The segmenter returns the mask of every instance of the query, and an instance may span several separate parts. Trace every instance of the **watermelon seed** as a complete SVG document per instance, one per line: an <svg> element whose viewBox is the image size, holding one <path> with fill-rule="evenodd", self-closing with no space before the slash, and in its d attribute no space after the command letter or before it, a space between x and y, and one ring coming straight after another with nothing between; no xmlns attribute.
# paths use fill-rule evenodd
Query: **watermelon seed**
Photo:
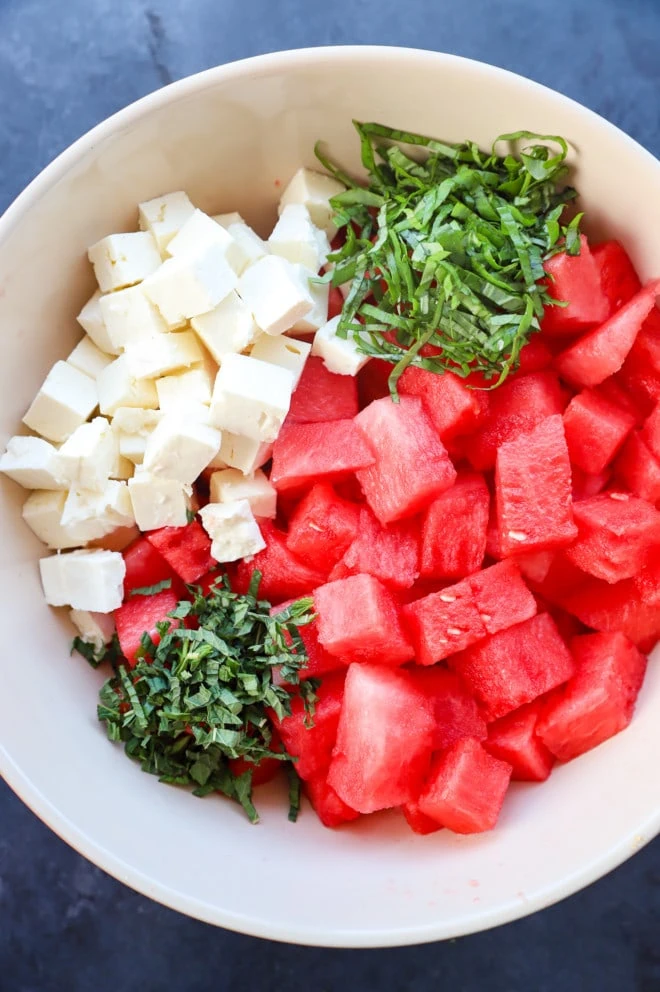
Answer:
<svg viewBox="0 0 660 992"><path fill-rule="evenodd" d="M456 596L449 594L441 593L440 596L441 601L451 603L456 601Z"/></svg>
<svg viewBox="0 0 660 992"><path fill-rule="evenodd" d="M455 637L462 636L465 632L457 628L447 628L447 633Z"/></svg>
<svg viewBox="0 0 660 992"><path fill-rule="evenodd" d="M483 623L488 623L492 621L492 616L489 615L484 613L485 614L480 614L480 619L481 619Z"/></svg>
<svg viewBox="0 0 660 992"><path fill-rule="evenodd" d="M512 540L520 542L524 542L528 539L528 535L522 532L514 531L508 531L508 537Z"/></svg>
<svg viewBox="0 0 660 992"><path fill-rule="evenodd" d="M609 495L611 499L619 501L628 501L629 495L625 493L610 492Z"/></svg>

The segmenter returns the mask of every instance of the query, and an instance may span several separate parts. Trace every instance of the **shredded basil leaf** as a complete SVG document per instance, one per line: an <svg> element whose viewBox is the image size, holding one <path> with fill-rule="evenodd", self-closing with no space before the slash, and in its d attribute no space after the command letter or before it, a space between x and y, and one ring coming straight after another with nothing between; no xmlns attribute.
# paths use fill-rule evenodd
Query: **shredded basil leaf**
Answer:
<svg viewBox="0 0 660 992"><path fill-rule="evenodd" d="M150 596L171 588L172 584L172 580L168 578L149 586L140 587L132 589L129 594L129 597L144 596Z"/></svg>

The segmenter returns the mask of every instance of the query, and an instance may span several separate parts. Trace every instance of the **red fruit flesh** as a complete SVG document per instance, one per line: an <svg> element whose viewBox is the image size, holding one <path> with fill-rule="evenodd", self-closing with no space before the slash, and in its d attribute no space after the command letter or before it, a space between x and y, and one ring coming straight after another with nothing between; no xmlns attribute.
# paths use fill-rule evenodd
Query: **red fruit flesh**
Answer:
<svg viewBox="0 0 660 992"><path fill-rule="evenodd" d="M286 541L288 549L310 567L327 574L354 540L358 531L359 507L340 497L328 483L318 483L312 487L296 506L290 519Z"/></svg>
<svg viewBox="0 0 660 992"><path fill-rule="evenodd" d="M478 741L468 738L457 742L448 750L434 759L429 778L418 801L419 809L427 816L457 833L465 834L481 832L492 829L497 821L511 777L511 766L487 753Z"/></svg>
<svg viewBox="0 0 660 992"><path fill-rule="evenodd" d="M588 474L598 474L602 472L618 452L636 422L635 417L616 406L604 397L590 390L585 390L573 398L566 409L563 417L565 434L571 462Z"/></svg>
<svg viewBox="0 0 660 992"><path fill-rule="evenodd" d="M536 733L538 718L544 704L543 700L539 699L516 710L490 724L488 728L488 737L483 746L493 756L508 763L513 768L512 779L522 781L544 781L549 777L555 758Z"/></svg>
<svg viewBox="0 0 660 992"><path fill-rule="evenodd" d="M490 495L482 475L466 474L459 477L454 485L435 500L427 509L422 526L421 575L425 578L461 578L477 570L482 564L486 549L487 530L489 517Z"/></svg>
<svg viewBox="0 0 660 992"><path fill-rule="evenodd" d="M391 524L386 528L381 525L369 508L364 507L360 510L359 525L355 539L347 549L340 563L342 575L370 574L393 589L403 589L412 587L419 575L419 543L418 524L414 521L406 520Z"/></svg>
<svg viewBox="0 0 660 992"><path fill-rule="evenodd" d="M544 333L550 335L566 335L575 334L603 321L608 317L609 302L602 288L599 270L590 250L586 237L582 234L580 255L571 256L563 252L556 255L544 264L545 271L552 277L548 280L548 292L556 300L567 301L568 305L563 307L552 305L546 306L542 327Z"/></svg>
<svg viewBox="0 0 660 992"><path fill-rule="evenodd" d="M653 554L660 559L660 512L647 502L627 493L609 492L580 502L574 506L574 515L579 533L574 544L565 551L566 558L587 573L610 583L615 583L638 574L650 561Z"/></svg>
<svg viewBox="0 0 660 992"><path fill-rule="evenodd" d="M300 380L292 396L290 408L286 420L287 425L294 423L315 423L353 418L358 411L357 383L354 376L339 376L329 371L320 358L313 356L307 360Z"/></svg>
<svg viewBox="0 0 660 992"><path fill-rule="evenodd" d="M271 602L279 603L285 600L311 594L326 578L323 574L309 567L295 557L286 545L286 535L268 521L261 521L260 528L267 547L252 557L250 561L243 559L237 564L233 586L236 592L246 593L253 573L257 569L261 574L258 596Z"/></svg>
<svg viewBox="0 0 660 992"><path fill-rule="evenodd" d="M469 694L455 673L439 665L423 668L410 669L410 673L418 687L431 704L435 719L435 728L433 740L433 751L445 750L458 740L467 737L482 740L487 736L487 725L474 698Z"/></svg>
<svg viewBox="0 0 660 992"><path fill-rule="evenodd" d="M211 541L201 524L196 520L183 527L168 527L148 532L146 538L184 582L188 584L196 582L217 563L211 554Z"/></svg>
<svg viewBox="0 0 660 992"><path fill-rule="evenodd" d="M375 463L374 455L353 420L338 420L321 423L313 423L284 425L273 447L273 459L270 480L279 492L301 488L322 480L331 483L345 478L360 469L365 469Z"/></svg>

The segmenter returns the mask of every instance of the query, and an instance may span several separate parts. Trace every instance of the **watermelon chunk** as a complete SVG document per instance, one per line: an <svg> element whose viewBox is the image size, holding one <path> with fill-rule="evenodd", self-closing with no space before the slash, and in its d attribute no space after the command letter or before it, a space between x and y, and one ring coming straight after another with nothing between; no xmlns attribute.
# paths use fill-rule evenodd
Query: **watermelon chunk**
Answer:
<svg viewBox="0 0 660 992"><path fill-rule="evenodd" d="M336 743L327 781L351 808L364 813L401 805L416 798L429 767L435 722L430 706L409 675L377 665L351 665L348 672Z"/></svg>
<svg viewBox="0 0 660 992"><path fill-rule="evenodd" d="M536 602L521 576L519 567L513 561L507 560L475 573L468 580L480 618L487 634L494 634L534 616L536 612Z"/></svg>
<svg viewBox="0 0 660 992"><path fill-rule="evenodd" d="M556 366L561 376L568 381L579 386L595 386L621 369L645 321L655 304L655 298L660 289L660 281L656 281L643 289L617 312L597 328L584 336L555 359Z"/></svg>
<svg viewBox="0 0 660 992"><path fill-rule="evenodd" d="M301 779L309 780L316 776L325 775L329 767L332 753L335 744L344 691L345 672L324 676L317 691L317 698L312 726L306 726L307 715L304 708L303 700L295 693L291 698L291 715L280 720L273 711L268 712L288 754L298 759L295 763L296 770Z"/></svg>
<svg viewBox="0 0 660 992"><path fill-rule="evenodd" d="M642 439L656 459L660 459L660 401L645 422L642 429L641 434Z"/></svg>
<svg viewBox="0 0 660 992"><path fill-rule="evenodd" d="M613 584L592 578L565 593L560 604L590 628L604 632L620 631L642 650L650 650L660 636L660 563L655 562L632 578Z"/></svg>
<svg viewBox="0 0 660 992"><path fill-rule="evenodd" d="M435 500L427 509L422 526L421 575L426 578L461 578L474 572L481 566L485 553L490 501L490 495L483 476L475 474L466 474L459 477L454 485Z"/></svg>
<svg viewBox="0 0 660 992"><path fill-rule="evenodd" d="M258 597L278 604L286 600L311 594L314 589L325 581L325 575L311 568L296 558L288 548L286 542L286 535L269 521L260 521L260 528L266 547L248 560L244 559L237 563L233 588L238 592L245 593L248 589L253 572L257 569L261 574Z"/></svg>
<svg viewBox="0 0 660 992"><path fill-rule="evenodd" d="M356 473L367 501L383 525L416 513L454 483L456 472L418 397L401 396L397 405L388 398L377 400L358 414L354 421L373 450L376 460L375 466L361 470Z"/></svg>
<svg viewBox="0 0 660 992"><path fill-rule="evenodd" d="M265 757L256 762L250 761L246 757L232 758L228 763L232 774L237 777L248 772L252 772L252 786L257 787L273 780L284 767L284 763L281 759ZM273 741L269 750L278 750L280 746L276 731L273 731Z"/></svg>
<svg viewBox="0 0 660 992"><path fill-rule="evenodd" d="M518 368L511 374L518 377L545 369L553 362L553 354L549 347L540 334L534 334L520 351Z"/></svg>
<svg viewBox="0 0 660 992"><path fill-rule="evenodd" d="M126 573L124 579L124 597L135 589L147 587L175 578L175 573L168 563L145 537L140 537L123 552L123 556L126 568Z"/></svg>
<svg viewBox="0 0 660 992"><path fill-rule="evenodd" d="M450 664L482 706L487 721L494 720L533 700L566 681L574 673L574 664L570 653L559 633L555 623L548 614L539 614L530 619L491 636L451 659Z"/></svg>
<svg viewBox="0 0 660 992"><path fill-rule="evenodd" d="M572 494L574 503L597 495L603 491L610 481L611 473L609 469L596 474L588 474L583 472L574 465L572 469Z"/></svg>
<svg viewBox="0 0 660 992"><path fill-rule="evenodd" d="M532 430L546 418L563 412L564 404L558 380L554 372L542 371L511 379L489 395L489 411L483 425L470 440L466 448L466 455L472 466L479 471L490 469L495 465L497 450L504 443Z"/></svg>
<svg viewBox="0 0 660 992"><path fill-rule="evenodd" d="M359 404L360 409L363 409L376 399L380 399L390 395L388 381L394 366L389 362L375 358L371 358L358 373L357 377Z"/></svg>
<svg viewBox="0 0 660 992"><path fill-rule="evenodd" d="M620 381L622 373L607 379L595 389L595 393L633 417L638 427L642 424L646 416L646 408L643 402L641 406L632 394L628 391ZM638 336L636 343L640 341Z"/></svg>
<svg viewBox="0 0 660 992"><path fill-rule="evenodd" d="M321 423L313 423L284 425L273 447L273 459L270 480L278 491L298 489L322 480L329 482L340 480L360 469L364 469L375 464L373 452L352 420L340 420Z"/></svg>
<svg viewBox="0 0 660 992"><path fill-rule="evenodd" d="M502 445L497 454L495 481L497 516L501 551L506 556L537 550L544 550L569 544L578 533L572 517L572 491L570 466L562 419L559 415L547 418L532 431Z"/></svg>
<svg viewBox="0 0 660 992"><path fill-rule="evenodd" d="M656 403L660 401L660 310L655 308L644 323L626 360L617 378L619 382L646 417Z"/></svg>
<svg viewBox="0 0 660 992"><path fill-rule="evenodd" d="M389 590L374 577L367 575L356 575L325 584L316 589L314 596L315 606L319 616L319 641L328 652L349 662L371 662L383 665L398 665L412 659L414 652L401 626L398 606Z"/></svg>
<svg viewBox="0 0 660 992"><path fill-rule="evenodd" d="M537 724L537 732L547 747L562 761L567 761L597 746L622 730L630 723L646 669L646 659L621 632L590 634L575 638L571 645L577 666L575 674L557 697L552 699L542 713Z"/></svg>
<svg viewBox="0 0 660 992"><path fill-rule="evenodd" d="M487 726L475 700L467 691L456 674L439 665L427 668L410 670L416 684L431 704L435 719L435 728L433 740L433 751L445 750L458 740L467 737L483 740L487 735Z"/></svg>
<svg viewBox="0 0 660 992"><path fill-rule="evenodd" d="M304 783L304 790L309 799L312 806L324 826L334 828L358 818L360 814L343 802L332 787L328 783L324 775L311 778Z"/></svg>
<svg viewBox="0 0 660 992"><path fill-rule="evenodd" d="M169 564L183 582L190 584L196 582L217 563L211 554L211 541L201 524L195 520L183 527L167 527L148 532L145 536L149 542Z"/></svg>
<svg viewBox="0 0 660 992"><path fill-rule="evenodd" d="M539 699L522 707L491 723L488 728L488 737L483 746L493 756L512 765L512 779L524 781L543 781L548 778L555 760L554 756L536 733L537 722L545 700Z"/></svg>
<svg viewBox="0 0 660 992"><path fill-rule="evenodd" d="M639 497L653 504L660 503L660 461L655 457L643 440L638 432L631 434L625 443L620 455L615 464L615 475L624 487Z"/></svg>
<svg viewBox="0 0 660 992"><path fill-rule="evenodd" d="M601 473L618 452L636 423L635 417L592 390L584 390L572 399L565 410L563 418L565 434L571 462L587 473L593 474Z"/></svg>
<svg viewBox="0 0 660 992"><path fill-rule="evenodd" d="M457 833L465 834L481 832L492 829L497 821L511 777L511 766L487 753L478 741L468 738L457 742L445 752L434 759L428 780L418 800L420 812Z"/></svg>
<svg viewBox="0 0 660 992"><path fill-rule="evenodd" d="M304 668L299 670L299 676L301 680L320 676L346 666L348 663L328 653L321 645L318 639L318 617L311 622L300 626L298 631L308 658L307 664ZM296 600L291 600L272 607L270 611L271 615L275 615L285 609ZM291 639L286 635L289 644Z"/></svg>
<svg viewBox="0 0 660 992"><path fill-rule="evenodd" d="M440 374L412 366L407 368L399 379L398 388L400 395L418 396L422 401L426 412L438 435L444 443L454 437L474 431L485 417L488 403L487 394L468 388L459 377L449 372Z"/></svg>
<svg viewBox="0 0 660 992"><path fill-rule="evenodd" d="M290 519L286 541L288 549L307 565L327 574L335 563L339 560L357 535L360 510L358 506L340 497L329 484L321 482L313 486L296 507Z"/></svg>
<svg viewBox="0 0 660 992"><path fill-rule="evenodd" d="M414 833L421 835L426 835L436 832L442 828L441 824L430 817L421 812L418 802L412 801L402 805L401 810L408 824Z"/></svg>
<svg viewBox="0 0 660 992"><path fill-rule="evenodd" d="M627 253L621 244L615 240L609 240L592 248L592 254L600 275L601 286L609 305L609 317L629 301L642 287L638 276Z"/></svg>
<svg viewBox="0 0 660 992"><path fill-rule="evenodd" d="M609 302L602 288L599 269L589 247L586 237L582 235L579 255L572 256L562 252L554 256L545 263L544 268L550 277L547 288L550 296L555 300L569 302L565 307L550 304L546 306L542 324L543 332L549 335L566 335L575 334L606 319L609 311Z"/></svg>
<svg viewBox="0 0 660 992"><path fill-rule="evenodd" d="M386 528L382 526L368 507L363 507L360 511L358 531L356 537L346 551L340 563L344 576L362 573L372 575L388 586L395 589L412 587L419 574L419 528L415 521L406 520L391 524Z"/></svg>
<svg viewBox="0 0 660 992"><path fill-rule="evenodd" d="M150 595L130 597L114 612L115 624L121 650L131 669L138 663L137 653L141 645L143 635L147 633L155 645L160 644L161 636L156 628L157 624L168 620L167 614L175 608L179 600L177 592L171 588ZM177 625L179 621L169 620L169 626Z"/></svg>
<svg viewBox="0 0 660 992"><path fill-rule="evenodd" d="M650 562L651 554L660 554L660 512L647 502L627 493L609 492L580 502L574 506L574 517L578 527L578 536L574 544L565 551L566 558L585 572L609 583L615 583L636 575Z"/></svg>
<svg viewBox="0 0 660 992"><path fill-rule="evenodd" d="M416 662L421 665L432 665L477 642L487 634L477 608L469 581L464 581L403 606L402 613L413 638Z"/></svg>
<svg viewBox="0 0 660 992"><path fill-rule="evenodd" d="M329 371L320 358L311 355L305 364L301 378L292 396L290 408L285 423L313 423L349 419L355 416L358 411L357 383L354 376L338 375Z"/></svg>

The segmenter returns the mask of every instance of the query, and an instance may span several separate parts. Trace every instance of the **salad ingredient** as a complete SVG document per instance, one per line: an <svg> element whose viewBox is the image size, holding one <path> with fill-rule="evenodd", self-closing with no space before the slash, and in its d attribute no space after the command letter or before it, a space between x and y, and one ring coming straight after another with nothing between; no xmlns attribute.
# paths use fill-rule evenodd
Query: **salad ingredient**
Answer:
<svg viewBox="0 0 660 992"><path fill-rule="evenodd" d="M406 520L384 527L366 506L360 509L358 533L330 574L331 579L344 577L348 575L367 574L373 576L392 589L404 589L412 587L420 574L419 559L419 536L417 523Z"/></svg>
<svg viewBox="0 0 660 992"><path fill-rule="evenodd" d="M110 613L121 605L123 597L123 580L126 571L124 561L120 553L98 549L92 550L84 549L41 559L39 563L41 578L46 602L54 606L71 605L74 609L103 613Z"/></svg>
<svg viewBox="0 0 660 992"><path fill-rule="evenodd" d="M142 281L157 270L161 263L159 252L152 236L146 232L111 235L100 240L88 249L88 257L93 266L95 275L101 291L105 293L126 288Z"/></svg>
<svg viewBox="0 0 660 992"><path fill-rule="evenodd" d="M16 436L9 440L6 450L0 457L0 471L25 488L41 490L64 490L68 487L63 480L58 451L53 445L41 438L29 436L24 437Z"/></svg>
<svg viewBox="0 0 660 992"><path fill-rule="evenodd" d="M617 240L610 240L597 245L592 251L592 255L598 269L601 287L609 303L609 312L607 316L611 316L641 290L641 283L631 261L622 245Z"/></svg>
<svg viewBox="0 0 660 992"><path fill-rule="evenodd" d="M277 337L272 337L262 334L251 348L250 355L254 359L280 366L291 372L293 376L293 388L296 390L312 347L310 343L281 336Z"/></svg>
<svg viewBox="0 0 660 992"><path fill-rule="evenodd" d="M283 258L292 263L301 265L315 273L325 265L330 250L330 246L326 233L315 226L308 209L304 204L289 203L282 206L278 220L268 240L268 247L273 255Z"/></svg>
<svg viewBox="0 0 660 992"><path fill-rule="evenodd" d="M627 411L601 394L593 390L583 390L571 399L563 415L565 436L572 464L591 474L600 474L617 454L635 424L635 417Z"/></svg>
<svg viewBox="0 0 660 992"><path fill-rule="evenodd" d="M304 269L298 269L285 259L274 255L267 255L249 267L240 279L237 290L241 298L250 309L258 326L262 332L271 335L281 334L303 318L313 309L314 301L309 290L308 280L304 278Z"/></svg>
<svg viewBox="0 0 660 992"><path fill-rule="evenodd" d="M291 552L308 565L320 571L326 570L330 571L357 537L360 510L355 504L338 496L329 483L319 482L313 486L297 505L289 521L286 543Z"/></svg>
<svg viewBox="0 0 660 992"><path fill-rule="evenodd" d="M555 336L573 335L602 322L609 316L609 301L601 282L599 266L592 254L585 236L581 234L579 255L561 251L546 262L544 267L548 276L547 291L551 298L558 301L566 301L567 306L549 306L545 311L542 324L544 333Z"/></svg>
<svg viewBox="0 0 660 992"><path fill-rule="evenodd" d="M258 469L251 475L247 477L241 472L235 469L222 469L212 473L209 480L209 500L213 503L228 503L243 499L247 500L256 519L275 519L276 513L277 491L263 471Z"/></svg>
<svg viewBox="0 0 660 992"><path fill-rule="evenodd" d="M578 530L577 539L565 552L566 558L586 573L611 584L630 578L639 573L651 562L653 556L660 557L660 512L647 502L627 493L611 491L581 501L574 505L574 515Z"/></svg>
<svg viewBox="0 0 660 992"><path fill-rule="evenodd" d="M227 503L210 503L200 509L200 517L205 530L212 540L211 554L217 562L229 562L255 555L263 550L267 545L247 499L238 499Z"/></svg>
<svg viewBox="0 0 660 992"><path fill-rule="evenodd" d="M145 536L148 542L165 561L172 570L184 583L191 584L199 580L216 565L211 552L211 542L207 534L198 521L194 520L184 528L168 527L150 532ZM127 575L124 580L125 590L129 579L129 552L124 553L127 566ZM149 575L142 585L149 585L153 583L153 576ZM139 588L140 584L136 582L131 588ZM162 578L170 578L164 574Z"/></svg>
<svg viewBox="0 0 660 992"><path fill-rule="evenodd" d="M336 482L374 464L375 458L370 446L360 430L357 420L351 419L313 423L284 425L274 445L271 482L279 492L298 489L319 479L329 482Z"/></svg>
<svg viewBox="0 0 660 992"><path fill-rule="evenodd" d="M330 372L320 358L313 356L308 359L297 387L291 399L291 404L287 419L288 423L320 423L328 421L350 419L358 413L358 397L356 379L351 376L339 376Z"/></svg>
<svg viewBox="0 0 660 992"><path fill-rule="evenodd" d="M426 412L438 434L445 445L458 435L472 434L477 426L484 420L488 409L489 397L486 393L469 388L456 376L449 371L439 376L422 368L410 367L405 370L398 383L398 388L401 395L418 396L422 401Z"/></svg>
<svg viewBox="0 0 660 992"><path fill-rule="evenodd" d="M475 473L467 473L458 476L454 485L436 498L427 508L422 525L420 571L425 578L462 578L476 571L481 567L485 554L490 502L490 494L483 476Z"/></svg>
<svg viewBox="0 0 660 992"><path fill-rule="evenodd" d="M99 401L96 384L91 378L64 361L57 361L49 372L23 419L25 425L49 441L60 442L65 441L75 429L84 423L94 411Z"/></svg>
<svg viewBox="0 0 660 992"><path fill-rule="evenodd" d="M344 184L331 177L306 168L301 168L294 175L285 188L280 200L279 210L281 214L291 204L301 204L307 209L314 224L326 232L328 237L332 237L335 231L333 211L330 202L331 198L340 193L344 192Z"/></svg>
<svg viewBox="0 0 660 992"><path fill-rule="evenodd" d="M141 532L172 526L177 527L182 526L187 522L192 487L178 481L157 476L145 470L141 467L127 483L136 523Z"/></svg>
<svg viewBox="0 0 660 992"><path fill-rule="evenodd" d="M325 580L323 572L310 567L298 559L287 546L285 534L269 521L262 521L260 525L261 534L265 543L265 548L248 561L242 560L238 562L235 573L234 586L238 591L246 591L256 570L261 576L260 593L273 603L280 603L288 599L307 595Z"/></svg>
<svg viewBox="0 0 660 992"><path fill-rule="evenodd" d="M326 367L331 372L343 375L355 376L370 358L360 350L359 342L353 332L348 332L345 338L338 334L340 317L336 316L323 325L315 336L312 353L322 359Z"/></svg>
<svg viewBox="0 0 660 992"><path fill-rule="evenodd" d="M488 732L484 747L489 754L509 764L512 768L512 779L522 781L545 781L549 776L556 759L538 735L537 728L540 714L544 711L544 700L538 699L533 702L522 706L488 725Z"/></svg>
<svg viewBox="0 0 660 992"><path fill-rule="evenodd" d="M140 229L151 233L162 256L173 238L195 211L194 206L185 192L177 191L140 203L138 208Z"/></svg>
<svg viewBox="0 0 660 992"><path fill-rule="evenodd" d="M216 377L211 404L210 421L215 427L262 442L271 442L275 440L288 412L293 390L293 375L289 370L242 354L228 354L224 358Z"/></svg>
<svg viewBox="0 0 660 992"><path fill-rule="evenodd" d="M427 668L411 669L411 674L417 686L421 690L432 706L435 722L433 738L433 752L440 751L449 747L456 741L466 737L484 740L487 735L487 725L475 700L469 693L456 674L440 665L435 665Z"/></svg>

